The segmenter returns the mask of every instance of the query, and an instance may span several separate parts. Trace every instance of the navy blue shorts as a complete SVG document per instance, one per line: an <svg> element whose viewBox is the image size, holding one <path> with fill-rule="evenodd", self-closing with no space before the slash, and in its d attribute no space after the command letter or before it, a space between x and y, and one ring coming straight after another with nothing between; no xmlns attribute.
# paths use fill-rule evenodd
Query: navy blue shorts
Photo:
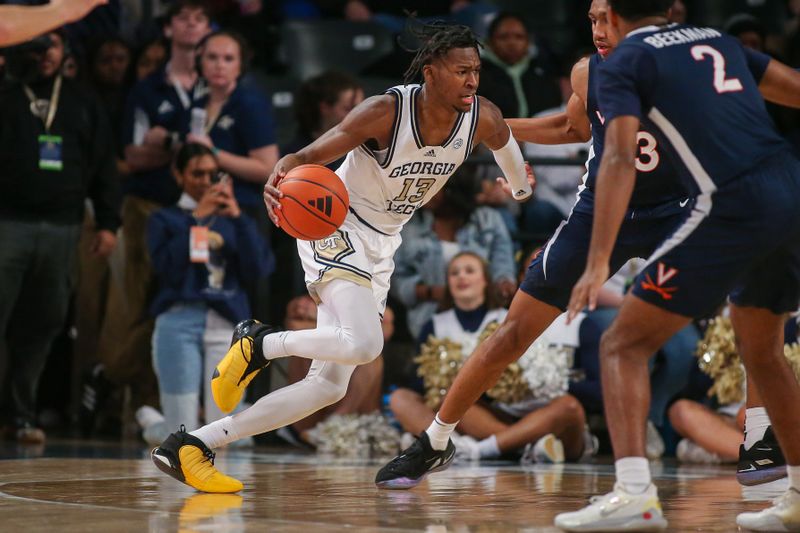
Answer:
<svg viewBox="0 0 800 533"><path fill-rule="evenodd" d="M573 287L584 271L591 238L593 215L593 194L588 190L583 190L569 218L560 225L545 247L531 264L519 289L539 300L565 311ZM689 214L693 201L687 200L675 201L647 208L629 209L621 227L610 263L611 274L616 272L631 258L647 258L682 224Z"/></svg>
<svg viewBox="0 0 800 533"><path fill-rule="evenodd" d="M773 157L754 170L727 184L710 196L705 195L698 197L691 216L657 251L647 267L636 279L633 288L634 294L642 299L669 311L692 317L708 316L722 303L729 293L732 302L738 305L764 308L778 314L796 310L800 301L800 159L787 152Z"/></svg>

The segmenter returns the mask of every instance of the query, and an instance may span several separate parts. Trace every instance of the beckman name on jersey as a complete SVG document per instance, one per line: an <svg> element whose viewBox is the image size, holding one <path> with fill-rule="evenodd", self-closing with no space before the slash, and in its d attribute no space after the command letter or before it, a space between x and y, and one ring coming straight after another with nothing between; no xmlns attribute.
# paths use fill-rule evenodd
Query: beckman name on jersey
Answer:
<svg viewBox="0 0 800 533"><path fill-rule="evenodd" d="M390 178L401 177L411 175L448 175L453 173L457 165L453 163L414 162L405 164L393 168L388 176Z"/></svg>

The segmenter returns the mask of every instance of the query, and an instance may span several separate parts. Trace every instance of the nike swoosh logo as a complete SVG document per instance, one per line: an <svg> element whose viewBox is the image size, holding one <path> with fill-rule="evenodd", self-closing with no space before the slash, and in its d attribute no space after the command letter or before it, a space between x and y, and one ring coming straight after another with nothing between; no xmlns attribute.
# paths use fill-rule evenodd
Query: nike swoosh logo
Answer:
<svg viewBox="0 0 800 533"><path fill-rule="evenodd" d="M438 457L435 457L430 460L426 461L426 466L429 470L430 469L440 466L443 462L443 458L440 456L436 456Z"/></svg>
<svg viewBox="0 0 800 533"><path fill-rule="evenodd" d="M686 199L686 200L679 202L680 207L685 207L688 203L689 199Z"/></svg>
<svg viewBox="0 0 800 533"><path fill-rule="evenodd" d="M757 468L753 465L751 465L750 468L744 469L739 469L738 472L744 472L755 471Z"/></svg>

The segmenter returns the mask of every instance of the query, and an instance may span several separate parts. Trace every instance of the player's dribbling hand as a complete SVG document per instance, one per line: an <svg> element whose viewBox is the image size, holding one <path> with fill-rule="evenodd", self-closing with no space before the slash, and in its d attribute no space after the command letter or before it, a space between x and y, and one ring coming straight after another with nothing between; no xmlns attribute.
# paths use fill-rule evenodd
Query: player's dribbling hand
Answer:
<svg viewBox="0 0 800 533"><path fill-rule="evenodd" d="M587 305L590 312L596 309L599 291L609 276L609 268L607 263L600 267L587 267L583 274L574 287L572 291L567 311L567 324L569 324Z"/></svg>
<svg viewBox="0 0 800 533"><path fill-rule="evenodd" d="M281 158L276 164L264 187L263 198L267 211L269 217L276 227L280 227L280 223L275 211L281 209L280 199L283 197L283 193L276 187L285 174L290 170L298 165L292 153Z"/></svg>
<svg viewBox="0 0 800 533"><path fill-rule="evenodd" d="M527 180L530 186L532 191L535 191L536 181L532 168L526 160L525 164L525 168L527 176ZM513 191L509 183L506 179L502 177L497 177L497 182L508 196L514 197ZM529 196L526 200L532 197L533 196Z"/></svg>

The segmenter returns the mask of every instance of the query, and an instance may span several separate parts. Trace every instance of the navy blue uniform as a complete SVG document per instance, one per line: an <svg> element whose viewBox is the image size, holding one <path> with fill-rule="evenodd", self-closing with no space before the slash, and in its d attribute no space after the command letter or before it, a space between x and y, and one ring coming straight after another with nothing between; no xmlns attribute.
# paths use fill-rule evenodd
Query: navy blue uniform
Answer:
<svg viewBox="0 0 800 533"><path fill-rule="evenodd" d="M176 87L170 80L165 66L135 85L128 97L124 114L122 146L139 145L148 130L156 126L164 127L168 132L177 132L184 135L188 129L191 100L194 89L188 91ZM123 184L123 192L153 201L163 205L169 205L175 202L180 195L180 190L171 172L169 164L159 167L133 173Z"/></svg>
<svg viewBox="0 0 800 533"><path fill-rule="evenodd" d="M710 314L732 288L734 304L763 307L780 314L797 308L800 297L800 209L796 206L800 193L800 161L777 133L758 90L758 80L769 62L765 56L745 51L737 40L712 29L681 25L651 26L632 32L600 68L599 98L602 112L608 122L619 116L636 116L657 139L661 152L673 158L676 174L687 192L698 195L691 215L651 257L649 265L634 283L634 294L667 310L689 316Z"/></svg>
<svg viewBox="0 0 800 533"><path fill-rule="evenodd" d="M590 242L594 208L594 190L596 178L603 152L605 121L598 104L598 67L604 60L597 54L589 59L587 113L592 129L592 143L583 187L568 219L562 223L544 249L532 263L520 288L541 301L565 310L573 287L584 270ZM690 211L691 201L683 188L677 180L669 163L660 152L655 137L643 128L638 135L640 151L637 161L637 177L629 209L621 228L611 261L611 272L617 272L631 257L647 258L681 224Z"/></svg>
<svg viewBox="0 0 800 533"><path fill-rule="evenodd" d="M256 90L238 84L225 103L210 130L209 135L215 147L239 156L248 157L251 150L262 148L276 143L275 128L271 105L266 97ZM246 208L261 208L263 204L263 184L246 181L234 175L234 193L238 203ZM194 107L204 108L208 100L205 95L194 103Z"/></svg>

